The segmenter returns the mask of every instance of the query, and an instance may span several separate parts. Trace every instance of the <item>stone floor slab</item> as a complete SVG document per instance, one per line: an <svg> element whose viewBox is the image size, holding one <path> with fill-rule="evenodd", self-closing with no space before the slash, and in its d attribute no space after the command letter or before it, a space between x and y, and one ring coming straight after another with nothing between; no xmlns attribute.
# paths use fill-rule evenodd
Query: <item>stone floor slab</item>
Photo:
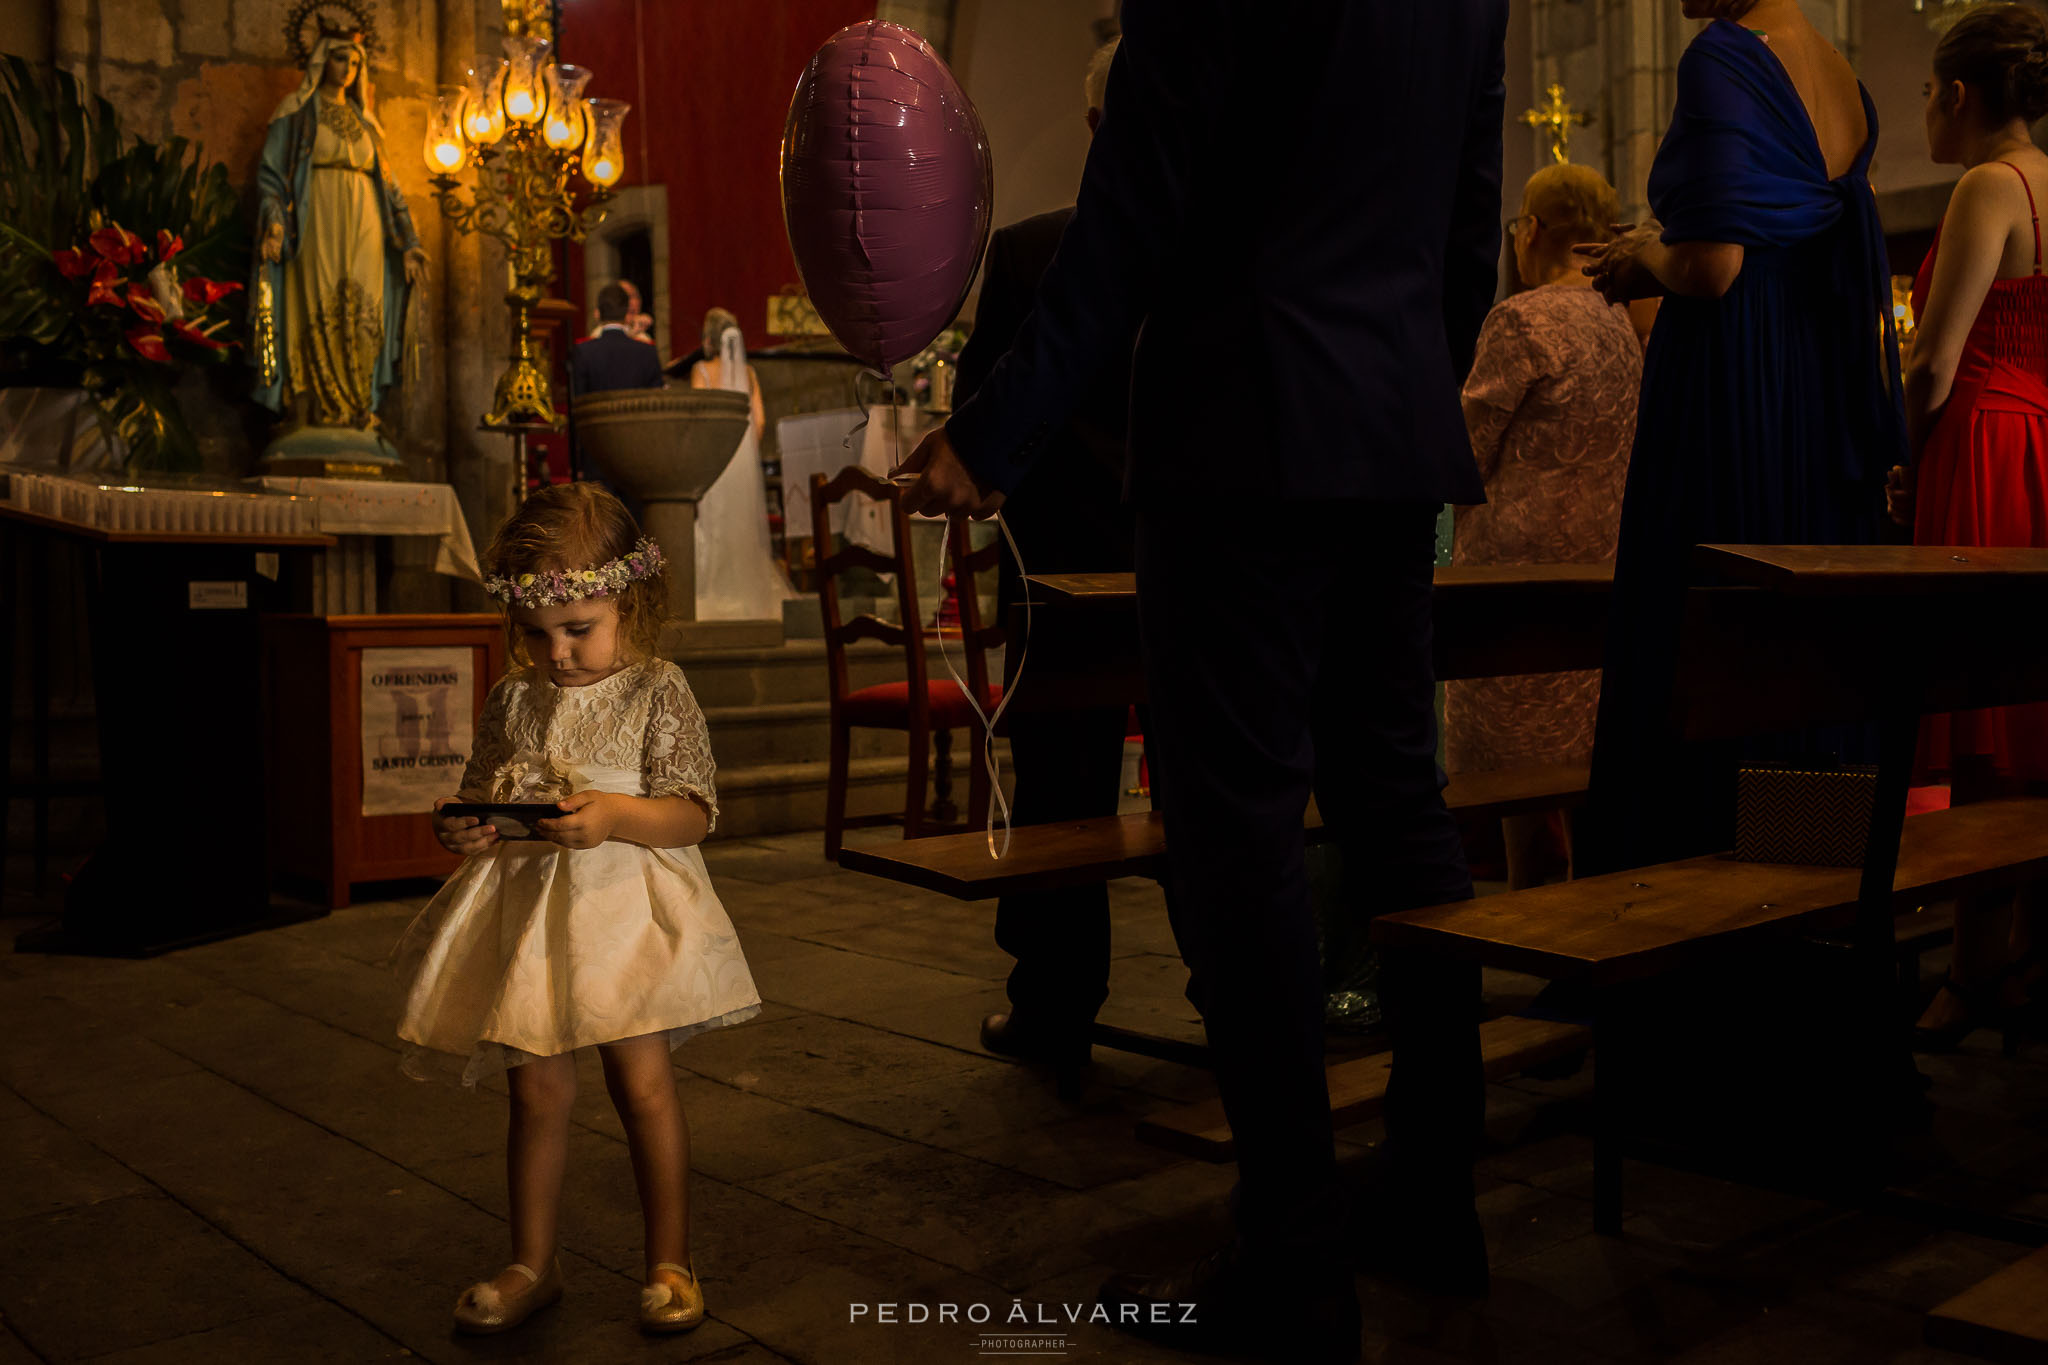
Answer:
<svg viewBox="0 0 2048 1365"><path fill-rule="evenodd" d="M823 1106L843 1118L911 1142L957 1151L1000 1134L1025 1131L1064 1120L1073 1110L1051 1087L1021 1085L1012 1065L995 1064L968 1071L836 1097ZM1102 1103L1116 1104L1112 1095Z"/></svg>
<svg viewBox="0 0 2048 1365"><path fill-rule="evenodd" d="M291 1278L353 1308L382 1331L420 1352L445 1338L453 1293L476 1276L469 1249L504 1240L498 1220L356 1144L306 1121L219 1077L204 1072L170 1077L126 1090L119 1113L107 1108L98 1094L53 1100L54 1117L86 1136Z"/></svg>
<svg viewBox="0 0 2048 1365"><path fill-rule="evenodd" d="M397 1037L373 1042L262 997L219 986L194 1003L158 1012L144 1027L153 1040L290 1112L402 1165L502 1145L503 1111L474 1092L451 1084L416 1080L401 1073Z"/></svg>
<svg viewBox="0 0 2048 1365"><path fill-rule="evenodd" d="M1135 1141L1132 1134L1143 1109L1127 1107L1128 1096L1111 1091L1110 1103L1096 1110L1028 1127L1007 1128L957 1148L965 1155L1075 1190L1090 1190L1123 1181L1160 1176L1184 1161L1174 1155Z"/></svg>
<svg viewBox="0 0 2048 1365"><path fill-rule="evenodd" d="M992 909L983 903L950 904L938 911L856 929L827 930L817 935L818 941L859 953L914 964L988 982L999 982L1007 978L1014 960L994 944Z"/></svg>
<svg viewBox="0 0 2048 1365"><path fill-rule="evenodd" d="M387 960L405 928L425 905L426 896L406 900L359 903L279 931L294 942L347 957L372 967Z"/></svg>
<svg viewBox="0 0 2048 1365"><path fill-rule="evenodd" d="M998 1302L1003 1292L994 1284L872 1236L864 1218L851 1225L821 1218L745 1189L708 1181L694 1196L695 1241L720 1268L726 1284L713 1310L769 1348L793 1360L829 1365L845 1362L891 1362L950 1358L921 1351L950 1351L955 1337L935 1323L886 1325L873 1320L881 1304ZM853 1305L867 1305L874 1331L856 1329Z"/></svg>
<svg viewBox="0 0 2048 1365"><path fill-rule="evenodd" d="M0 1121L0 1151L8 1154L0 1163L0 1222L132 1196L156 1193L149 1183L61 1125L34 1110L25 1110L25 1116Z"/></svg>
<svg viewBox="0 0 2048 1365"><path fill-rule="evenodd" d="M120 1092L130 1086L147 1083L162 1077L197 1072L197 1065L125 1028L49 994L35 1003L36 1026L33 1031L1 1022L10 1043L0 1051L0 1081L40 1108L47 1099L91 1091Z"/></svg>
<svg viewBox="0 0 2048 1365"><path fill-rule="evenodd" d="M974 992L914 1001L867 1012L861 1021L879 1029L929 1041L955 1050L990 1056L980 1045L979 1032L982 1019L992 1013L1008 1012L1010 1005L1004 986L991 983Z"/></svg>
<svg viewBox="0 0 2048 1365"><path fill-rule="evenodd" d="M765 931L799 937L831 930L857 928L892 920L904 911L900 904L876 904L837 888L832 878L757 887L740 882L720 883L714 871L712 880L738 933L743 950L750 932Z"/></svg>
<svg viewBox="0 0 2048 1365"><path fill-rule="evenodd" d="M820 944L754 966L755 981L762 998L820 1014L843 1018L865 1018L878 1011L913 1002L975 993L986 988L986 980L884 957L877 957Z"/></svg>
<svg viewBox="0 0 2048 1365"><path fill-rule="evenodd" d="M38 1356L11 1330L4 1323L0 1323L0 1365L43 1365L44 1358Z"/></svg>
<svg viewBox="0 0 2048 1365"><path fill-rule="evenodd" d="M160 1342L311 1302L308 1292L193 1212L159 1193L123 1197L0 1224L0 1312L37 1354L51 1361L74 1361Z"/></svg>
<svg viewBox="0 0 2048 1365"><path fill-rule="evenodd" d="M1005 1284L1030 1283L1087 1260L1093 1239L1133 1222L1138 1216L1097 1194L1083 1195L985 1163L928 1148L908 1147L891 1152L842 1160L749 1183L751 1190L825 1219L862 1229L887 1242L939 1262Z"/></svg>
<svg viewBox="0 0 2048 1365"><path fill-rule="evenodd" d="M178 955L179 967L367 1040L395 1046L395 1029L404 1004L400 983L389 968L365 963L347 955L288 938L273 946L250 936Z"/></svg>
<svg viewBox="0 0 2048 1365"><path fill-rule="evenodd" d="M414 1353L335 1304L315 1300L304 1305L165 1340L92 1358L92 1365L219 1365L223 1362L290 1362L294 1365L366 1365L370 1362L419 1359Z"/></svg>
<svg viewBox="0 0 2048 1365"><path fill-rule="evenodd" d="M791 1102L807 1102L814 1107L829 1106L834 1100L900 1084L905 1076L963 1075L996 1067L1000 1064L851 1022L802 1013L783 1019L698 1035L677 1054L684 1068L740 1089Z"/></svg>

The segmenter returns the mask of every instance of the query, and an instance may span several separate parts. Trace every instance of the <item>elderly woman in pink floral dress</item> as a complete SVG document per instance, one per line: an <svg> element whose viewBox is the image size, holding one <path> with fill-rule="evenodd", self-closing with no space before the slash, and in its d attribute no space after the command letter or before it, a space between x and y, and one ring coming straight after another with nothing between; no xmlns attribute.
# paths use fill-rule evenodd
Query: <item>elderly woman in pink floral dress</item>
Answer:
<svg viewBox="0 0 2048 1365"><path fill-rule="evenodd" d="M1489 498L1485 505L1456 509L1453 564L1605 563L1613 561L1642 371L1642 345L1627 309L1601 299L1570 252L1575 243L1607 240L1619 211L1615 192L1598 173L1582 165L1552 165L1537 172L1525 187L1521 213L1509 226L1519 272L1529 287L1498 304L1486 320L1463 399L1465 417ZM1446 767L1453 773L1589 763L1600 682L1597 670L1467 681L1446 686ZM1510 887L1535 884L1545 817L1529 814L1504 820Z"/></svg>

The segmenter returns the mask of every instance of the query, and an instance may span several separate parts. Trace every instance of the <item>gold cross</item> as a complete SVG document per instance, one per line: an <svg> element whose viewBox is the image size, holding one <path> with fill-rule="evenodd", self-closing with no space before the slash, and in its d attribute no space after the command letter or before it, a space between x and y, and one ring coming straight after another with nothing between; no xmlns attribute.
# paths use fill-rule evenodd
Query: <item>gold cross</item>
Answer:
<svg viewBox="0 0 2048 1365"><path fill-rule="evenodd" d="M1550 142L1550 150L1555 162L1561 164L1567 163L1569 131L1572 125L1585 126L1592 122L1592 115L1588 112L1575 109L1566 102L1564 88L1559 84L1553 83L1547 86L1545 102L1541 106L1527 110L1520 117L1520 121L1531 128L1546 131Z"/></svg>

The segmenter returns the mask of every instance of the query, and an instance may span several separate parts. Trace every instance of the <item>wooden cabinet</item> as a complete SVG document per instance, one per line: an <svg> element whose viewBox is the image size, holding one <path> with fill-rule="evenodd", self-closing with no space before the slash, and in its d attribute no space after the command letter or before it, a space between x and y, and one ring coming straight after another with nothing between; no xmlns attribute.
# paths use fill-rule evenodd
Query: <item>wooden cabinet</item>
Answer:
<svg viewBox="0 0 2048 1365"><path fill-rule="evenodd" d="M145 957L275 924L259 856L271 816L259 796L263 779L260 614L287 604L279 581L294 557L333 546L332 537L291 533L108 529L0 505L0 837L12 795L31 805L38 882L48 856L49 802L53 795L98 792L104 805L106 836L71 876L62 895L62 923L23 932L16 949ZM51 769L52 688L83 645L89 657L98 776L89 782L53 780ZM17 623L26 616L30 781L17 786L5 761L11 745ZM187 513L154 491L99 494L80 484L82 501L122 499L123 518L172 522Z"/></svg>
<svg viewBox="0 0 2048 1365"><path fill-rule="evenodd" d="M438 845L425 809L395 814L364 814L365 766L363 737L364 651L376 649L467 650L471 688L470 718L480 717L488 691L504 669L504 625L496 614L330 615L266 616L263 643L270 870L274 885L313 882L330 908L348 905L353 883L449 875L461 860ZM441 795L455 792L462 774L456 765L437 786Z"/></svg>

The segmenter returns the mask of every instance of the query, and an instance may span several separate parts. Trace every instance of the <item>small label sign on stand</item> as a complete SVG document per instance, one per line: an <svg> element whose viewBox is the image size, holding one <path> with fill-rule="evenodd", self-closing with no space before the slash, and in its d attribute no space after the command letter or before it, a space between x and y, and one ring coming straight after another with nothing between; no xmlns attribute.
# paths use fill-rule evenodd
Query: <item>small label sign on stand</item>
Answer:
<svg viewBox="0 0 2048 1365"><path fill-rule="evenodd" d="M192 610L246 610L249 606L248 586L246 581L192 581L188 583L188 607Z"/></svg>

